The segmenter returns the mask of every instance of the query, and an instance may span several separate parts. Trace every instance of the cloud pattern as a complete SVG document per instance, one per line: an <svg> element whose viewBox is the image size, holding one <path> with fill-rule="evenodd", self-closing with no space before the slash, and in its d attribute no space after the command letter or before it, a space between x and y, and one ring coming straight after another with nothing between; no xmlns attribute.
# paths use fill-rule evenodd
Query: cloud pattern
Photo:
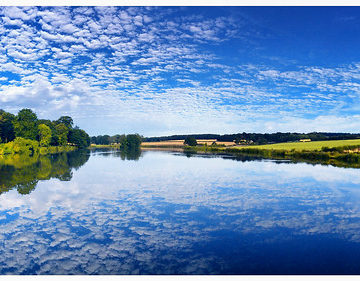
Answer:
<svg viewBox="0 0 360 281"><path fill-rule="evenodd" d="M275 33L251 20L241 8L151 7L1 7L0 12L0 47L3 51L0 55L0 100L2 107L15 113L22 107L30 107L37 111L42 118L56 118L65 114L73 116L76 122L92 134L115 134L114 128L120 128L127 133L136 131L146 135L157 134L212 132L228 133L236 131L287 131L296 129L300 131L344 131L353 132L358 129L348 120L358 120L360 68L358 62L332 67L303 65L299 63L285 69L282 60L272 57L264 60L261 64L242 61L237 57L242 51L256 58L266 37L277 38Z"/></svg>

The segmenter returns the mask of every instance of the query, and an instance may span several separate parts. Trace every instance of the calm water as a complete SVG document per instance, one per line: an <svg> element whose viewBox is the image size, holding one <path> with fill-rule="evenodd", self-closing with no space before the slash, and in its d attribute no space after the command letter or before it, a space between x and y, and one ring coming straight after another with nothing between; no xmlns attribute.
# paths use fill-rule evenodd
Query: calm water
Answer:
<svg viewBox="0 0 360 281"><path fill-rule="evenodd" d="M24 161L20 159L0 161L0 274L297 274L360 273L360 170L327 166L268 161L248 161L226 157L210 157L163 152L144 152L140 155L126 155L109 151L95 151L60 155Z"/></svg>

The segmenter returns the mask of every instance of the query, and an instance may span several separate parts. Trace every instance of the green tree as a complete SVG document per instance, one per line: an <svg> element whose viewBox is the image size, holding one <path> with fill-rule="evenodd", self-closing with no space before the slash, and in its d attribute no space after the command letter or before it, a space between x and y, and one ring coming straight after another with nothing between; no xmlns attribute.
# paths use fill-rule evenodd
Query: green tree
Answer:
<svg viewBox="0 0 360 281"><path fill-rule="evenodd" d="M128 143L127 136L125 135L121 135L121 137L119 141L120 147L122 149L127 149L128 145Z"/></svg>
<svg viewBox="0 0 360 281"><path fill-rule="evenodd" d="M15 134L14 130L13 121L15 120L15 116L13 114L3 111L5 110L0 110L0 143L3 142L9 142L15 139Z"/></svg>
<svg viewBox="0 0 360 281"><path fill-rule="evenodd" d="M48 126L44 124L40 124L38 127L39 131L40 142L40 146L44 146L46 147L50 145L51 140L52 136L51 134L51 130Z"/></svg>
<svg viewBox="0 0 360 281"><path fill-rule="evenodd" d="M51 129L51 138L50 145L53 146L57 146L58 144L58 140L56 131L55 126L57 123L54 122L56 121L52 121L47 119L39 119L38 121L38 125L43 124L47 126Z"/></svg>
<svg viewBox="0 0 360 281"><path fill-rule="evenodd" d="M36 140L38 134L37 117L35 113L30 109L23 109L18 112L18 114L13 122L15 135L17 137L21 137L27 139Z"/></svg>
<svg viewBox="0 0 360 281"><path fill-rule="evenodd" d="M100 144L102 144L107 145L111 143L111 140L109 135L104 135L100 137Z"/></svg>
<svg viewBox="0 0 360 281"><path fill-rule="evenodd" d="M66 145L68 141L67 135L68 137L69 129L62 123L60 123L55 126L55 127L57 139L58 144L62 146Z"/></svg>
<svg viewBox="0 0 360 281"><path fill-rule="evenodd" d="M127 140L125 134L121 134L123 135L116 135L116 143L119 144L120 144L120 146L125 144L126 145Z"/></svg>
<svg viewBox="0 0 360 281"><path fill-rule="evenodd" d="M189 136L185 138L184 143L186 145L192 146L196 146L197 144L197 142L195 138L190 136Z"/></svg>
<svg viewBox="0 0 360 281"><path fill-rule="evenodd" d="M128 149L130 149L139 148L141 144L141 136L137 134L130 134L126 136L127 141L127 145Z"/></svg>
<svg viewBox="0 0 360 281"><path fill-rule="evenodd" d="M64 124L69 130L72 129L73 125L73 119L71 117L67 116L61 116L56 122L60 124Z"/></svg>
<svg viewBox="0 0 360 281"><path fill-rule="evenodd" d="M54 129L55 124L50 120L46 119L39 119L38 122L38 124L44 124L50 128L50 129Z"/></svg>
<svg viewBox="0 0 360 281"><path fill-rule="evenodd" d="M69 142L74 144L78 147L81 148L85 148L89 146L90 144L90 138L88 134L85 131L78 128L73 128L75 129L70 130L69 135Z"/></svg>

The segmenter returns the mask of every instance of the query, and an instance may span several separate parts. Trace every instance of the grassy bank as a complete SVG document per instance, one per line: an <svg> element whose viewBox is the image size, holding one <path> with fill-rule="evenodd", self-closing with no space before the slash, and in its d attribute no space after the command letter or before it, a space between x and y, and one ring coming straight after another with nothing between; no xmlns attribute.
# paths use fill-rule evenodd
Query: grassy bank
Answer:
<svg viewBox="0 0 360 281"><path fill-rule="evenodd" d="M303 161L313 163L317 163L330 164L335 166L360 168L360 155L359 151L360 147L360 139L355 140L323 141L304 143L281 143L269 145L246 146L230 147L217 147L207 146L185 147L185 150L212 153L222 153L239 154L253 156L257 156L270 159L285 159L295 161Z"/></svg>
<svg viewBox="0 0 360 281"><path fill-rule="evenodd" d="M238 149L246 149L250 147L254 149L276 150L280 150L311 151L320 151L324 147L333 148L337 147L354 146L360 146L360 139L354 139L350 140L344 140L322 141L300 142L280 143L265 145L255 145L251 146L235 147Z"/></svg>
<svg viewBox="0 0 360 281"><path fill-rule="evenodd" d="M180 140L176 140L162 141L147 142L143 142L141 143L141 147L148 148L179 148L179 147L183 148L184 146L184 139ZM216 143L216 145L225 146L234 146L235 144L234 142L224 141L218 141L215 139L198 139L196 140L198 145L204 145L209 146L213 144L214 143Z"/></svg>
<svg viewBox="0 0 360 281"><path fill-rule="evenodd" d="M120 146L120 144L110 144L106 145L96 144L92 144L91 143L90 148L119 148Z"/></svg>
<svg viewBox="0 0 360 281"><path fill-rule="evenodd" d="M173 142L154 142L151 146L146 143L141 145L142 148L147 149L160 149L164 150L179 149L183 149L187 152L218 153L223 153L252 156L271 159L287 160L308 162L313 163L330 164L335 166L360 168L360 139L354 139L352 140L316 141L312 142L304 142L280 143L268 145L255 145L239 146L209 145L205 144L196 146L185 146L178 141L175 146ZM107 147L112 148L119 148L119 145L92 145L93 148L103 148Z"/></svg>

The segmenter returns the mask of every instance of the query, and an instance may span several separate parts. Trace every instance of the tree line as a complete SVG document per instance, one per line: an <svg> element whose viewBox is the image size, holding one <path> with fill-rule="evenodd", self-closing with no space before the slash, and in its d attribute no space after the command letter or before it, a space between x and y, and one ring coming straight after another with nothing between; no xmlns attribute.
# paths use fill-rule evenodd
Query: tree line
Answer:
<svg viewBox="0 0 360 281"><path fill-rule="evenodd" d="M275 133L250 133L242 132L244 133L230 134L226 134L222 135L218 134L200 134L178 135L167 136L157 137L147 137L143 138L143 142L149 142L164 141L184 139L191 137L199 140L204 139L216 139L219 141L235 141L236 143L240 143L244 142L256 144L266 144L298 141L301 139L310 139L313 141L338 140L355 139L360 138L360 134L342 133L329 133L323 132L301 133L283 133L279 132Z"/></svg>
<svg viewBox="0 0 360 281"><path fill-rule="evenodd" d="M92 136L90 139L91 144L102 145L118 145L121 149L125 149L129 150L141 148L140 147L142 141L142 137L138 134L132 134L124 135L126 134L119 135L121 134L117 134L113 136L108 135L104 135Z"/></svg>
<svg viewBox="0 0 360 281"><path fill-rule="evenodd" d="M29 140L38 141L40 146L44 147L53 146L64 146L70 144L80 148L84 148L90 145L90 136L83 130L74 125L72 117L66 116L62 116L57 120L38 119L37 115L30 109L25 108L20 110L17 115L15 115L0 109L0 143L6 143L11 142L17 138L27 139Z"/></svg>

